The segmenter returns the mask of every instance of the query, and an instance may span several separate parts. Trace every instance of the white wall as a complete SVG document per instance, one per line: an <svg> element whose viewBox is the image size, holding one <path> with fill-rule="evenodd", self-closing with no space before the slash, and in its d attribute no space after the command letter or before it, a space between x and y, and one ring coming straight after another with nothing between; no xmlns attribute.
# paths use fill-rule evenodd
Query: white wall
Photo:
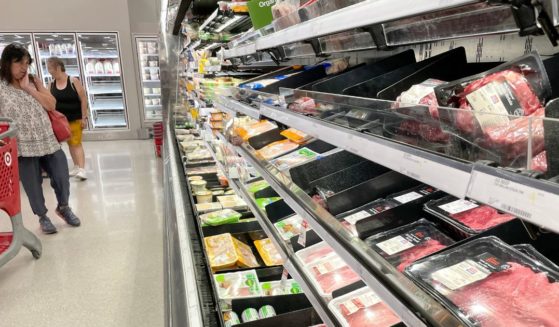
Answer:
<svg viewBox="0 0 559 327"><path fill-rule="evenodd" d="M0 13L0 32L119 32L120 48L122 59L122 70L124 78L129 124L130 130L122 132L114 132L90 133L86 137L90 139L137 138L138 131L141 127L141 108L139 100L140 92L137 81L137 71L132 33L151 34L158 34L158 20L156 4L156 0L0 0L3 4Z"/></svg>

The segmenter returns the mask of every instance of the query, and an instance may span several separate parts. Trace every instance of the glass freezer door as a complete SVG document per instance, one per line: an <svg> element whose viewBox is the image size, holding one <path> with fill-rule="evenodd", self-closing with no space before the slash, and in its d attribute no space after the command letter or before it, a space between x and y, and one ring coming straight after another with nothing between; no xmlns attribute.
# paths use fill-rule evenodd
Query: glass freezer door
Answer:
<svg viewBox="0 0 559 327"><path fill-rule="evenodd" d="M33 45L32 37L31 34L21 33L0 33L0 55L6 46L13 43L18 43L26 47L30 53L31 57L34 59L34 63L29 67L29 72L34 75L38 73L36 60L35 56L36 56Z"/></svg>
<svg viewBox="0 0 559 327"><path fill-rule="evenodd" d="M92 129L122 129L128 127L126 107L122 76L118 37L116 33L78 33L79 48L83 62L85 78L85 85L88 96L90 115L90 121Z"/></svg>
<svg viewBox="0 0 559 327"><path fill-rule="evenodd" d="M162 120L161 87L159 61L159 49L158 38L154 37L136 37L136 43L138 51L138 60L140 68L140 79L142 88L144 115L145 121L150 122Z"/></svg>
<svg viewBox="0 0 559 327"><path fill-rule="evenodd" d="M51 57L58 57L63 61L68 75L75 77L83 81L80 70L78 55L76 48L75 34L53 34L35 33L34 37L39 59L38 63L40 67L44 84L47 85L52 81L52 77L49 73L47 67L47 60Z"/></svg>

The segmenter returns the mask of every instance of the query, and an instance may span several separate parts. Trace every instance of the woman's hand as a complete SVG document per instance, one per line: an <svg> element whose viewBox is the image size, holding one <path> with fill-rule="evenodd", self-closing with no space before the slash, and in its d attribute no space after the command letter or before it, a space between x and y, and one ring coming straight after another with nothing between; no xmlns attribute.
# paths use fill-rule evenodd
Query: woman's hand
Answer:
<svg viewBox="0 0 559 327"><path fill-rule="evenodd" d="M32 89L33 91L32 87L36 85L32 82L31 82L28 74L25 74L23 78L19 80L19 84L22 89L28 93L31 93Z"/></svg>
<svg viewBox="0 0 559 327"><path fill-rule="evenodd" d="M89 118L85 117L81 119L81 126L82 130L86 129L87 127L87 119Z"/></svg>

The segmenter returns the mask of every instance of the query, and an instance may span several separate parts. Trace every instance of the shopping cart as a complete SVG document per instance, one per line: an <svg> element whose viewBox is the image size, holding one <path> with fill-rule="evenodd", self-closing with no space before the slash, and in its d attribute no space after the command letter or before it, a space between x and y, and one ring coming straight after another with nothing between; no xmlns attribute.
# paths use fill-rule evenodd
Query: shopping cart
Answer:
<svg viewBox="0 0 559 327"><path fill-rule="evenodd" d="M11 120L4 118L0 118L0 209L6 212L10 217L12 225L12 232L4 232L0 233L0 266L2 266L15 257L23 246L30 250L34 258L39 259L42 253L42 245L37 237L23 226L21 211L20 190L18 165L17 144L15 136L16 130Z"/></svg>

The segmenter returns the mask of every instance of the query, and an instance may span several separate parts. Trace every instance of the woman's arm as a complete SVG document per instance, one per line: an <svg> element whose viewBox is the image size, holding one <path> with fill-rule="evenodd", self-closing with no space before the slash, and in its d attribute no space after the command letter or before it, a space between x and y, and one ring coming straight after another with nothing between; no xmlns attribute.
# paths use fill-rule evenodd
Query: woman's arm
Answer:
<svg viewBox="0 0 559 327"><path fill-rule="evenodd" d="M86 128L86 120L88 116L87 107L88 105L86 93L84 88L82 84L79 79L75 78L72 78L72 81L79 96L81 104L82 118L82 128Z"/></svg>
<svg viewBox="0 0 559 327"><path fill-rule="evenodd" d="M31 82L27 74L20 82L20 87L29 94L33 97L42 105L44 109L48 111L52 111L56 109L56 99L52 95L42 84L40 80L36 77L33 78L33 82Z"/></svg>

